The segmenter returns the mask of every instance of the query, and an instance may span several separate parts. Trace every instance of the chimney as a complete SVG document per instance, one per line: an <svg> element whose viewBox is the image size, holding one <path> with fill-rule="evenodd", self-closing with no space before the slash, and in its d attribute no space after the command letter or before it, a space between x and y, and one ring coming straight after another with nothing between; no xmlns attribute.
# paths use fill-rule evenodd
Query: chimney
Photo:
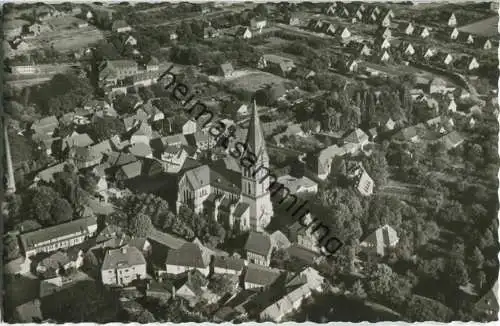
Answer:
<svg viewBox="0 0 500 326"><path fill-rule="evenodd" d="M124 254L128 253L127 252L127 247L125 246L121 248L121 252Z"/></svg>

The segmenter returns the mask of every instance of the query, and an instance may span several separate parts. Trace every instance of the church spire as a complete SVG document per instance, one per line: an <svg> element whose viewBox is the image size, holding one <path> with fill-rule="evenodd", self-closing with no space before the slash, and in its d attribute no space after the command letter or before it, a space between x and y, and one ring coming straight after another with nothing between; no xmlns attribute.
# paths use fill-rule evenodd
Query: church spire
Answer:
<svg viewBox="0 0 500 326"><path fill-rule="evenodd" d="M7 127L6 124L5 119L3 120L4 126L3 124L4 130L5 152L5 157L4 157L6 164L7 171L6 176L6 193L10 194L15 193L16 189L15 182L14 173L11 154L10 149L10 143L8 137Z"/></svg>
<svg viewBox="0 0 500 326"><path fill-rule="evenodd" d="M246 142L248 146L250 151L258 157L259 159L261 155L265 155L267 158L267 153L266 149L264 136L259 118L258 111L256 103L254 98L253 105L250 120Z"/></svg>

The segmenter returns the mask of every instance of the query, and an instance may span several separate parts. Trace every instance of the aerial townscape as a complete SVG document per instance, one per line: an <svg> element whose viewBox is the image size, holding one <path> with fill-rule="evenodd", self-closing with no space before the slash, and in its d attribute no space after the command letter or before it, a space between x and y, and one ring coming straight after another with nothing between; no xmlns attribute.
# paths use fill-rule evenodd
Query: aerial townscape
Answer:
<svg viewBox="0 0 500 326"><path fill-rule="evenodd" d="M3 219L2 320L10 323L119 322L266 322L491 321L498 320L498 114L498 2L263 2L86 2L18 3L2 4L3 84L1 148L3 182L1 207Z"/></svg>

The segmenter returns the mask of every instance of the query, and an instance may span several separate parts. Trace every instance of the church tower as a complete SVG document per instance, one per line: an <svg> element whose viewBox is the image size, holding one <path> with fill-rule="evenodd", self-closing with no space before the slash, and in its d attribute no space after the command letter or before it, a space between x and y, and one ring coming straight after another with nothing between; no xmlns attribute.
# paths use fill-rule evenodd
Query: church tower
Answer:
<svg viewBox="0 0 500 326"><path fill-rule="evenodd" d="M6 170L4 176L4 180L6 188L6 194L11 194L16 192L16 188L15 184L14 173L11 154L10 149L10 143L8 137L7 127L5 123L5 118L3 121L4 133L5 151L5 155L4 159L6 164Z"/></svg>
<svg viewBox="0 0 500 326"><path fill-rule="evenodd" d="M269 157L266 150L265 141L261 126L256 104L254 99L246 141L247 149L246 157L252 157L252 160L256 159L256 163L248 168L242 167L242 201L250 206L250 223L251 229L259 231L263 230L269 223L273 214L273 207L271 201L269 187L270 182L268 176L269 172Z"/></svg>

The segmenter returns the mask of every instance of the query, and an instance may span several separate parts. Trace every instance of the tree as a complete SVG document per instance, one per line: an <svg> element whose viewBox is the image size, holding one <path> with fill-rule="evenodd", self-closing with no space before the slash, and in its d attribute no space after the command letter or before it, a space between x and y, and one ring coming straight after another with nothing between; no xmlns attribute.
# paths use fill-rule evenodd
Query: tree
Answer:
<svg viewBox="0 0 500 326"><path fill-rule="evenodd" d="M233 293L235 288L236 288L238 283L238 279L236 276L228 275L214 275L210 281L208 288L214 292L214 293L219 295L222 296L228 293Z"/></svg>
<svg viewBox="0 0 500 326"><path fill-rule="evenodd" d="M355 281L351 289L351 292L354 297L358 299L365 299L367 295L360 280L356 280L358 281Z"/></svg>
<svg viewBox="0 0 500 326"><path fill-rule="evenodd" d="M405 308L404 315L407 320L413 322L426 321L449 322L452 315L452 310L441 303L435 300L416 295L413 295L406 305L406 310Z"/></svg>
<svg viewBox="0 0 500 326"><path fill-rule="evenodd" d="M481 290L482 290L486 282L486 275L483 271L479 271L476 275L475 280L475 286L477 287L478 293L480 289Z"/></svg>
<svg viewBox="0 0 500 326"><path fill-rule="evenodd" d="M54 191L51 187L43 186L39 186L32 191L31 197L31 201L27 201L28 205L29 214L32 218L36 220L41 224L45 226L49 226L54 224L52 219L51 210L52 205L55 200L59 197L58 193Z"/></svg>
<svg viewBox="0 0 500 326"><path fill-rule="evenodd" d="M4 260L8 262L17 258L20 257L20 250L17 237L16 236L11 234L7 234L4 238L3 243L4 247L3 252L4 256Z"/></svg>
<svg viewBox="0 0 500 326"><path fill-rule="evenodd" d="M73 215L73 210L70 204L66 199L62 198L57 198L51 203L53 203L51 209L52 220L54 224L58 224L70 221L72 219Z"/></svg>
<svg viewBox="0 0 500 326"><path fill-rule="evenodd" d="M254 8L254 12L259 15L263 17L267 17L268 15L268 11L267 7L264 3L260 3Z"/></svg>
<svg viewBox="0 0 500 326"><path fill-rule="evenodd" d="M129 94L118 94L115 98L114 103L113 101L114 107L119 114L121 114L132 113L135 105L138 101L136 96Z"/></svg>
<svg viewBox="0 0 500 326"><path fill-rule="evenodd" d="M147 237L151 232L153 228L150 217L142 213L138 213L135 217L130 215L128 225L128 233L133 236L138 237Z"/></svg>
<svg viewBox="0 0 500 326"><path fill-rule="evenodd" d="M91 132L95 138L99 140L103 140L108 139L115 135L119 135L125 132L125 127L122 121L115 117L107 116L102 117L97 117L90 126ZM130 101L129 104L125 104L130 106Z"/></svg>
<svg viewBox="0 0 500 326"><path fill-rule="evenodd" d="M469 278L466 266L463 260L459 259L454 259L450 258L447 263L445 268L445 272L449 277L450 282L454 286L467 285Z"/></svg>
<svg viewBox="0 0 500 326"><path fill-rule="evenodd" d="M484 257L481 251L478 247L474 247L474 248L471 259L472 264L478 269L480 269L483 267L484 261Z"/></svg>

